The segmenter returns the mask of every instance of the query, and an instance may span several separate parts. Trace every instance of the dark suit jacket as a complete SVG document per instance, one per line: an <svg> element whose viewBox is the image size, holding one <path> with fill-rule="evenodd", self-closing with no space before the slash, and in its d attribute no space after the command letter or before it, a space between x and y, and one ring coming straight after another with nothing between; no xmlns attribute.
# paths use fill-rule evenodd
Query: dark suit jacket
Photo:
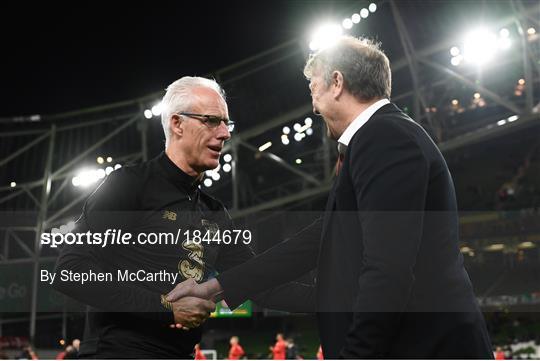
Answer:
<svg viewBox="0 0 540 361"><path fill-rule="evenodd" d="M343 166L332 187L323 219L250 261L217 276L224 290L226 301L233 306L259 291L299 276L313 268L317 269L316 296L321 342L325 358L492 358L491 346L482 316L477 305L458 245L458 218L454 186L444 158L426 132L392 103L380 108L353 137L346 150Z"/></svg>

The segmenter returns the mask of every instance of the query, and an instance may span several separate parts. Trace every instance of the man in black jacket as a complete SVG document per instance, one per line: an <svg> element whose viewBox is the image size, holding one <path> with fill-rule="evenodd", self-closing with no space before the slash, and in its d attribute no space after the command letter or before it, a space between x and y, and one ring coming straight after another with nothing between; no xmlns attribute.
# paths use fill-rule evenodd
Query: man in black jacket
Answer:
<svg viewBox="0 0 540 361"><path fill-rule="evenodd" d="M301 275L313 268L317 269L316 297L320 336L325 359L352 358L492 358L491 346L483 318L477 305L458 245L458 216L453 182L443 156L425 131L390 101L391 77L389 61L377 45L367 40L344 37L331 47L321 50L310 57L303 72L309 80L314 112L321 115L326 123L328 135L338 142L339 157L336 167L336 175L322 220L257 257L220 275L216 279L201 285L185 283L178 286L167 296L171 301L186 295L213 297L221 293L230 306L234 306L257 292Z"/></svg>
<svg viewBox="0 0 540 361"><path fill-rule="evenodd" d="M217 168L224 142L230 138L231 123L222 89L215 81L197 77L183 77L169 86L163 100L162 120L166 141L166 150L154 159L137 165L123 167L111 173L87 200L75 231L79 233L105 234L113 230L131 234L131 239L125 244L109 244L105 246L84 243L64 246L56 265L56 274L70 273L80 275L111 274L111 280L100 280L81 284L76 278L56 281L54 285L61 292L91 307L87 313L84 336L79 356L83 358L110 358L189 359L194 347L201 340L201 324L215 308L215 304L209 300L191 297L168 303L163 296L179 281L187 279L201 282L254 256L245 241L228 245L221 241L220 233L232 228L231 219L223 204L200 189L199 185L204 171ZM273 291L279 300L272 304L272 295L260 295L257 301L287 310L280 302L279 292L289 293L306 288L298 284L291 284ZM154 234L173 234L176 238L155 243L150 237ZM120 279L125 274L146 276L142 279Z"/></svg>

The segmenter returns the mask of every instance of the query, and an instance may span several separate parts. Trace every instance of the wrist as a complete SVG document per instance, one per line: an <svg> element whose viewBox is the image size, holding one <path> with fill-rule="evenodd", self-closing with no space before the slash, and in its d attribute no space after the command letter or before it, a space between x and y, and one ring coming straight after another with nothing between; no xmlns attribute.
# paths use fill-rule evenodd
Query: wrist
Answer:
<svg viewBox="0 0 540 361"><path fill-rule="evenodd" d="M204 285L206 294L211 298L217 301L221 300L223 297L223 290L219 282L216 278L214 278L204 283Z"/></svg>

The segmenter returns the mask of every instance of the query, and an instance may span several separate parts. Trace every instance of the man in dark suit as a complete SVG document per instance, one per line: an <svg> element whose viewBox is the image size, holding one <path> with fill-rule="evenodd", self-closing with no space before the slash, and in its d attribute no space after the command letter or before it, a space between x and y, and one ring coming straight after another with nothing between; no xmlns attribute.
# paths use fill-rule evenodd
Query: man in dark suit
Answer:
<svg viewBox="0 0 540 361"><path fill-rule="evenodd" d="M377 45L367 40L343 37L332 47L321 50L309 58L304 71L309 80L314 110L324 118L329 136L338 141L339 154L335 178L323 218L301 232L246 263L226 271L207 283L198 285L194 282L181 284L168 295L171 300L187 295L214 297L219 294L233 307L260 291L297 277L312 269L317 268L316 299L321 341L325 359L350 358L492 358L491 347L484 321L477 305L458 245L458 218L454 186L445 161L435 144L421 127L389 101L391 86L390 62Z"/></svg>

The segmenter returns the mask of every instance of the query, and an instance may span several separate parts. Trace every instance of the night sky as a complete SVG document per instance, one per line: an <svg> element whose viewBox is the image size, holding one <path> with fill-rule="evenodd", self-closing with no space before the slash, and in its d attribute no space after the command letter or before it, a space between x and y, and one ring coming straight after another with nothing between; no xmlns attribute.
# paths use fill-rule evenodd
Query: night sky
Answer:
<svg viewBox="0 0 540 361"><path fill-rule="evenodd" d="M203 75L299 36L307 38L318 17L332 15L351 3L346 1L244 1L190 1L148 2L131 6L134 2L113 6L93 2L74 2L68 5L21 2L0 5L0 37L2 46L0 75L1 101L0 117L36 114L51 114L134 98L164 89L171 82L184 75Z"/></svg>

